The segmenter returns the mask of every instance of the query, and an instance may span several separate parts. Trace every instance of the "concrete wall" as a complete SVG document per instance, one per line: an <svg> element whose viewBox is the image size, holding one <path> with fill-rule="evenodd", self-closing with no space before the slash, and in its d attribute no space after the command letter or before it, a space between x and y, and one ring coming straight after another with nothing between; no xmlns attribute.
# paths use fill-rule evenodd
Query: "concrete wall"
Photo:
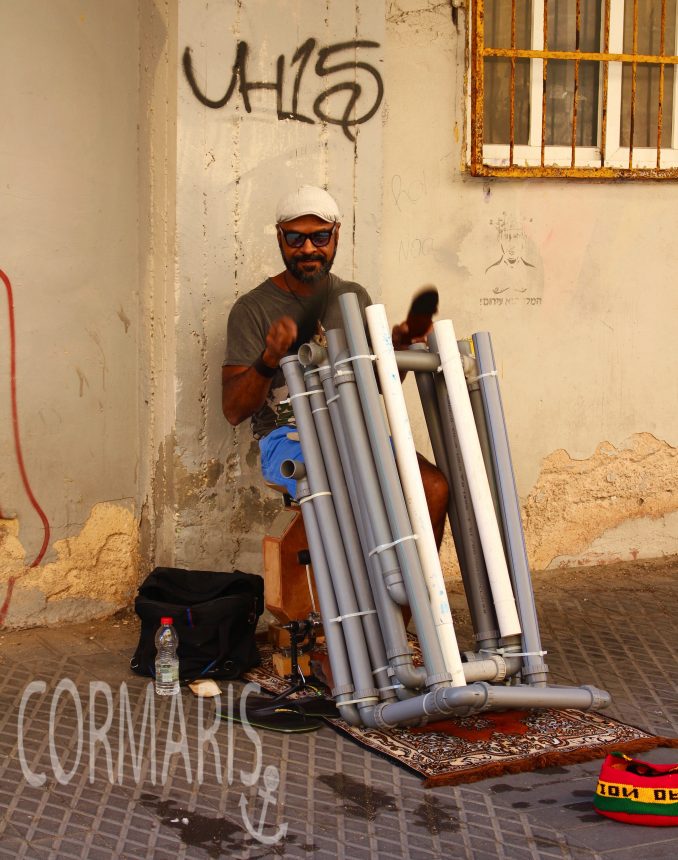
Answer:
<svg viewBox="0 0 678 860"><path fill-rule="evenodd" d="M136 396L141 417L140 436L141 449L138 490L141 503L140 530L140 552L142 573L151 568L158 557L166 566L174 563L176 514L174 476L174 439L176 418L177 348L175 327L177 281L176 274L177 81L178 69L178 10L176 0L155 0L139 4L140 43L139 48L139 183L138 192L139 226L139 289L143 322L139 343L140 386Z"/></svg>
<svg viewBox="0 0 678 860"><path fill-rule="evenodd" d="M0 3L0 77L3 81L3 126L0 147L0 265L12 289L0 283L0 510L0 613L7 626L27 626L110 611L128 602L137 582L139 444L138 353L139 327L137 189L137 121L139 92L137 3L130 0L104 4L85 0L24 1ZM15 381L19 447L14 430L11 361L11 297L15 324ZM23 454L24 478L20 468L19 452Z"/></svg>
<svg viewBox="0 0 678 860"><path fill-rule="evenodd" d="M321 4L308 0L271 5L267 0L250 0L246 3L194 2L180 4L179 52L190 51L190 76L184 68L179 80L177 199L177 396L176 435L170 442L175 472L177 522L175 559L184 566L260 571L260 539L280 501L257 478L258 447L251 437L248 422L232 430L221 412L221 375L227 316L235 298L281 268L273 221L278 196L302 182L329 183L344 212L341 243L334 270L365 282L378 296L381 273L379 252L382 214L382 122L378 113L358 126L322 125L318 113L340 121L357 83L363 90L356 107L360 116L368 113L378 100L383 63L384 15L382 3L334 2ZM358 39L376 43L353 50L331 50L322 69L348 63L348 68L325 74L317 73L320 52ZM203 101L219 102L229 92L239 43L241 47L240 76L228 102L219 107L208 107ZM248 114L241 88L264 83L270 88L245 89L251 110ZM317 103L324 92L337 85L345 88ZM278 99L283 112L296 115L278 118Z"/></svg>

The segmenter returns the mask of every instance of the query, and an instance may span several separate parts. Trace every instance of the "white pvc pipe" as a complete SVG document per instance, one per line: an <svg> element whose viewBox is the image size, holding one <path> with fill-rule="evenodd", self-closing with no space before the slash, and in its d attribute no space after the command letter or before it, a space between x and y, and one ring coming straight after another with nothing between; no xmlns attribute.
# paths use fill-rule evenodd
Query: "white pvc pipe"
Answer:
<svg viewBox="0 0 678 860"><path fill-rule="evenodd" d="M469 489L478 527L499 627L502 637L521 634L520 625L488 479L474 420L454 327L450 320L440 320L433 324L443 372L449 396L469 485Z"/></svg>
<svg viewBox="0 0 678 860"><path fill-rule="evenodd" d="M451 675L453 686L464 686L466 682L438 553L429 513L410 424L403 393L389 326L383 304L376 304L367 308L366 315L373 349L376 356L376 365L390 427L397 464L412 528L417 537L416 544L429 595L433 617L446 668Z"/></svg>

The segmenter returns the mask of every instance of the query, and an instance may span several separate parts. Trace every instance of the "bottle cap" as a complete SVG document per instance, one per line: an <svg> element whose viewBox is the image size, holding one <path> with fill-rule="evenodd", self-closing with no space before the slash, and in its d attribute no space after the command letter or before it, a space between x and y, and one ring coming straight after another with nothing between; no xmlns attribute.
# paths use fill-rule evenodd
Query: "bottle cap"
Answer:
<svg viewBox="0 0 678 860"><path fill-rule="evenodd" d="M173 618L171 617L161 617L161 625L166 625L168 626L173 624Z"/></svg>

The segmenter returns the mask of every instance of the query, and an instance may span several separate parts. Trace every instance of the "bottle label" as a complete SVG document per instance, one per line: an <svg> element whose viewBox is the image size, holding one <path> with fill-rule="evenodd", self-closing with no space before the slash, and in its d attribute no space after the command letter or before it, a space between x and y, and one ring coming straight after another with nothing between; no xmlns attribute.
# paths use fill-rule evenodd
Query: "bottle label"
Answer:
<svg viewBox="0 0 678 860"><path fill-rule="evenodd" d="M157 674L158 680L162 683L173 683L179 680L179 669L177 665L173 667L162 667Z"/></svg>

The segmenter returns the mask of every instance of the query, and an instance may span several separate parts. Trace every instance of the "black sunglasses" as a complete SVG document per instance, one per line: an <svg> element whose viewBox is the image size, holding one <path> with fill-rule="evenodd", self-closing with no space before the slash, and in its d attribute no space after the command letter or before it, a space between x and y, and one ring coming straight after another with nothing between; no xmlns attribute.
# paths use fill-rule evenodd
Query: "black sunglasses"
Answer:
<svg viewBox="0 0 678 860"><path fill-rule="evenodd" d="M331 229L320 230L309 233L305 233L297 231L287 231L279 227L279 229L287 245L292 248L302 248L308 238L315 247L324 247L328 245L336 229L336 223Z"/></svg>

